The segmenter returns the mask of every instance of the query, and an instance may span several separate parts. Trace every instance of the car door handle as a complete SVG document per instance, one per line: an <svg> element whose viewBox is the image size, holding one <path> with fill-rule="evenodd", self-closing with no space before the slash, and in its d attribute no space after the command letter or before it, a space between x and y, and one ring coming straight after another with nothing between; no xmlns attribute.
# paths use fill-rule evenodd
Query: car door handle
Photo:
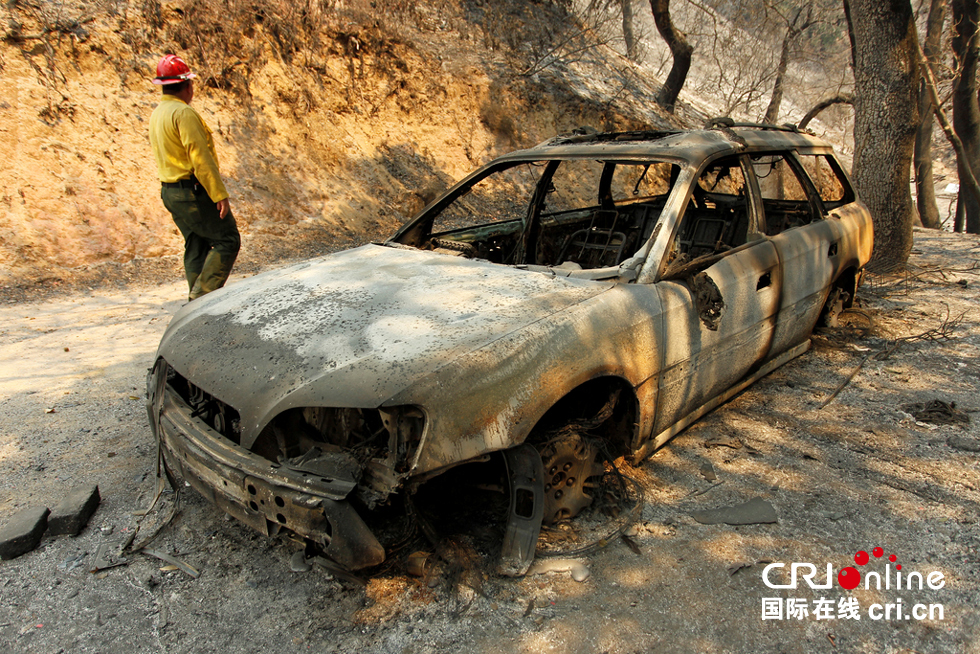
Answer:
<svg viewBox="0 0 980 654"><path fill-rule="evenodd" d="M763 289L771 286L772 282L772 275L771 270L762 274L759 279L757 285L757 292Z"/></svg>

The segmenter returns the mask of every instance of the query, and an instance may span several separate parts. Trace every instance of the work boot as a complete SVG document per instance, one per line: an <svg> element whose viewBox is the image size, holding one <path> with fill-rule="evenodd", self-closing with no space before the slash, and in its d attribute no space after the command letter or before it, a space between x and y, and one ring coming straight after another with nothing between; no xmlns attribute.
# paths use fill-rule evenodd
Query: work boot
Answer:
<svg viewBox="0 0 980 654"><path fill-rule="evenodd" d="M188 283L189 289L188 301L195 299L190 295L193 293L194 287L199 277L199 273L195 272L189 272L185 270L185 275Z"/></svg>
<svg viewBox="0 0 980 654"><path fill-rule="evenodd" d="M229 261L213 248L206 257L202 271L191 288L189 299L193 300L217 289L223 286L230 274L234 259Z"/></svg>

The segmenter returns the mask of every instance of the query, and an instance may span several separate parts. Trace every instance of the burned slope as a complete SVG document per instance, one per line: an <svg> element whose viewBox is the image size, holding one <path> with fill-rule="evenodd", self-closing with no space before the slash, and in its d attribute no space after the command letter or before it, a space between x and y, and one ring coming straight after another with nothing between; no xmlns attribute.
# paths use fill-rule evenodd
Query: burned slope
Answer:
<svg viewBox="0 0 980 654"><path fill-rule="evenodd" d="M42 1L8 8L11 19L0 48L6 83L0 93L0 116L13 132L1 196L5 210L0 221L0 259L5 293L15 298L65 284L101 284L123 277L146 281L172 275L178 262L156 263L180 250L180 239L160 201L146 134L147 120L160 94L148 81L162 52L180 51L200 76L194 104L212 128L245 243L238 270L251 271L282 257L307 257L388 234L462 174L503 151L527 145L585 124L605 129L641 126L660 121L650 104L623 94L614 57L595 49L592 75L553 65L536 74L525 74L529 60L538 57L566 32L577 29L574 18L557 5L509 2L483 6L447 1L424 7L362 2L287 8L273 2L168 4L107 1L90 5ZM608 79L607 88L581 84L587 78Z"/></svg>

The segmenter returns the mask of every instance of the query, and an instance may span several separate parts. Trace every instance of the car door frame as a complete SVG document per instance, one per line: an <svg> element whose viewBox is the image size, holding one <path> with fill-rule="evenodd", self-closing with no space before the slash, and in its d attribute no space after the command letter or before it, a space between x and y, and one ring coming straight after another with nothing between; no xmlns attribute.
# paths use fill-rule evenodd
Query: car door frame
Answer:
<svg viewBox="0 0 980 654"><path fill-rule="evenodd" d="M783 270L798 273L805 270L807 274L785 274L782 288L780 304L770 356L775 356L807 340L818 320L834 282L842 268L842 241L844 231L838 220L833 220L834 214L824 205L819 193L800 159L800 147L787 150L777 149L753 152L753 155L782 155L806 194L813 218L808 224L789 227L776 234L766 234L766 238L776 247ZM761 226L765 231L768 227L764 200L754 167L750 165L752 181L758 191L761 213ZM805 156L824 156L826 152L804 149ZM854 192L845 176L844 181L845 196Z"/></svg>
<svg viewBox="0 0 980 654"><path fill-rule="evenodd" d="M661 254L656 283L662 307L664 341L662 367L657 376L658 404L652 432L654 449L668 440L673 428L761 365L768 356L779 304L782 272L774 246L763 236L760 227L761 213L757 187L750 184L747 169L749 163L744 154L726 152L707 159L688 180L680 210L660 235L661 244L651 250ZM749 226L745 244L711 257L699 271L711 279L727 306L722 308L716 329L710 329L701 319L691 282L664 279L672 244L689 213L695 188L705 170L720 160L734 157L738 158L746 186Z"/></svg>

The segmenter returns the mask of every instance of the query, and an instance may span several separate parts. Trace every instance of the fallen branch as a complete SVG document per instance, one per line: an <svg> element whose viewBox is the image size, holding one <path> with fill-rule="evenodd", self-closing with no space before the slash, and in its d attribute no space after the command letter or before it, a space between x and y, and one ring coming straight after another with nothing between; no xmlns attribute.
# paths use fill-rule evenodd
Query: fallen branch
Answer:
<svg viewBox="0 0 980 654"><path fill-rule="evenodd" d="M164 552L148 548L142 548L142 553L162 560L178 568L193 578L197 578L201 575L197 569L182 561Z"/></svg>
<svg viewBox="0 0 980 654"><path fill-rule="evenodd" d="M853 379L863 367L866 362L873 356L873 353L865 356L859 364L854 370L831 394L817 409L824 409L828 404L834 400L837 396Z"/></svg>
<svg viewBox="0 0 980 654"><path fill-rule="evenodd" d="M938 274L945 279L947 273L960 273L958 274L980 273L980 262L974 262L969 268L945 268L941 267L929 268L923 268L920 272L914 273L909 273L911 277L918 278L923 275L934 273Z"/></svg>
<svg viewBox="0 0 980 654"><path fill-rule="evenodd" d="M903 344L920 340L934 341L951 339L953 330L959 325L965 315L965 312L951 320L949 306L946 305L946 316L940 326L915 335L900 338L890 342L887 346L877 352L866 355L854 370L824 401L817 409L823 409L834 400L837 396L857 375L869 359L873 358L879 361L884 361L891 357Z"/></svg>
<svg viewBox="0 0 980 654"><path fill-rule="evenodd" d="M693 491L684 497L678 502L680 502L697 497L704 494L725 483L725 480L721 480L706 488L697 491Z"/></svg>
<svg viewBox="0 0 980 654"><path fill-rule="evenodd" d="M965 311L955 318L950 319L950 313L949 306L944 303L946 310L946 315L943 322L940 326L915 335L897 339L892 343L899 345L920 340L938 341L936 340L950 340L955 329L962 321L966 314ZM891 347L875 355L876 360L886 360L898 347Z"/></svg>

